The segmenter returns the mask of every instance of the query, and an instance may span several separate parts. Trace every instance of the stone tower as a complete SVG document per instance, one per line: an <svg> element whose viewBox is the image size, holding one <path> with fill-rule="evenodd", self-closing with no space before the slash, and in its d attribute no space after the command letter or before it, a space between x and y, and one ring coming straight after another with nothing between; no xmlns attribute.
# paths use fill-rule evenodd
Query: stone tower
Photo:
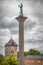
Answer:
<svg viewBox="0 0 43 65"><path fill-rule="evenodd" d="M22 6L23 8L22 2L20 6L19 5L20 9L20 14L17 18L16 16L16 19L19 23L19 65L24 65L23 59L24 57L24 21L28 18L24 16L23 15Z"/></svg>
<svg viewBox="0 0 43 65"><path fill-rule="evenodd" d="M5 55L6 57L10 55L12 52L16 57L17 59L17 46L18 46L14 40L12 39L11 38L8 42L7 44L6 42L5 49Z"/></svg>

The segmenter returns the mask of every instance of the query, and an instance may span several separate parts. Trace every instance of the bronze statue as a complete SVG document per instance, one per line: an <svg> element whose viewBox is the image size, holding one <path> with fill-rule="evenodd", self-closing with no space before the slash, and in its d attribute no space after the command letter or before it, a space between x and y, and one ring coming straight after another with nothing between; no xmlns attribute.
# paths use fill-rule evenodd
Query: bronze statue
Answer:
<svg viewBox="0 0 43 65"><path fill-rule="evenodd" d="M23 8L22 10L23 7L22 2L20 6L19 4L20 10L20 16L23 16Z"/></svg>

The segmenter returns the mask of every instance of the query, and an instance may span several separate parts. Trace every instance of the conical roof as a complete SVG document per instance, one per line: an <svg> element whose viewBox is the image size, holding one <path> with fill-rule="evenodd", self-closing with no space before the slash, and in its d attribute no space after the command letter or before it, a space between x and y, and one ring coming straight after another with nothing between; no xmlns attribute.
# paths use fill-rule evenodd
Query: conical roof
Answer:
<svg viewBox="0 0 43 65"><path fill-rule="evenodd" d="M18 46L14 40L12 39L11 38L8 42L8 44L7 42L5 46Z"/></svg>

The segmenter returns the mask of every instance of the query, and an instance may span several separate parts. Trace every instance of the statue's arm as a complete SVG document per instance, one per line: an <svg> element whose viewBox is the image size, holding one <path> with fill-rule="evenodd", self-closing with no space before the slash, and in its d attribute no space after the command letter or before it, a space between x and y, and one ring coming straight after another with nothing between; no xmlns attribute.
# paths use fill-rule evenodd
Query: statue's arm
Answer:
<svg viewBox="0 0 43 65"><path fill-rule="evenodd" d="M20 7L19 4L18 7Z"/></svg>

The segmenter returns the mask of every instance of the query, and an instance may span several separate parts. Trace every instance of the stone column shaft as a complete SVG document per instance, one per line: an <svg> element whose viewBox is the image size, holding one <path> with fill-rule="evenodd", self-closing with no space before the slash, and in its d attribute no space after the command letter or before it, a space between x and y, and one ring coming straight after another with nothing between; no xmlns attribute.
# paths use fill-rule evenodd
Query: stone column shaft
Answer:
<svg viewBox="0 0 43 65"><path fill-rule="evenodd" d="M23 61L24 55L24 23L23 22L19 22L19 61L20 61L19 65L23 65Z"/></svg>
<svg viewBox="0 0 43 65"><path fill-rule="evenodd" d="M19 65L24 65L23 61L24 59L24 21L28 18L23 16L19 16L15 19L18 20L19 24Z"/></svg>

